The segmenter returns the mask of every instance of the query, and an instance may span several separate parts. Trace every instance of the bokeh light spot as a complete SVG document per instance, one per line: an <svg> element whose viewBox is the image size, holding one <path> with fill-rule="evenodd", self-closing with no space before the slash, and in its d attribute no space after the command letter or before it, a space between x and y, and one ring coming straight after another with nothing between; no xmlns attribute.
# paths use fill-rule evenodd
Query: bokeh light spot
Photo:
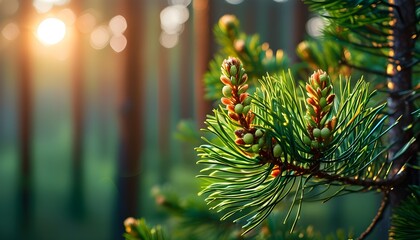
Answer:
<svg viewBox="0 0 420 240"><path fill-rule="evenodd" d="M90 40L91 46L95 49L102 49L106 47L108 43L110 38L110 34L108 29L107 26L102 26L104 25L100 26L99 26L93 30L90 36Z"/></svg>
<svg viewBox="0 0 420 240"><path fill-rule="evenodd" d="M322 30L325 24L324 20L321 17L317 16L309 19L306 25L306 29L308 34L313 37L318 37L322 35Z"/></svg>
<svg viewBox="0 0 420 240"><path fill-rule="evenodd" d="M65 9L60 10L57 15L61 20L62 18L64 22L68 25L73 25L75 23L76 19L76 17L73 11L69 8L65 8Z"/></svg>
<svg viewBox="0 0 420 240"><path fill-rule="evenodd" d="M66 26L63 21L57 18L45 18L39 25L37 29L37 36L40 41L46 45L53 45L58 43L63 40L66 33Z"/></svg>
<svg viewBox="0 0 420 240"><path fill-rule="evenodd" d="M114 35L121 35L127 28L127 23L126 19L122 16L120 15L116 15L118 16L114 16L109 22L109 27L111 31Z"/></svg>
<svg viewBox="0 0 420 240"><path fill-rule="evenodd" d="M77 26L79 30L83 33L91 33L95 27L97 23L95 16L90 12L89 11L84 13L77 19Z"/></svg>
<svg viewBox="0 0 420 240"><path fill-rule="evenodd" d="M110 45L113 50L118 53L123 51L125 48L127 44L127 40L125 36L123 35L114 35L111 39L110 41Z"/></svg>
<svg viewBox="0 0 420 240"><path fill-rule="evenodd" d="M179 35L177 34L169 34L164 31L162 31L160 37L160 43L163 47L168 48L172 48L176 46L179 40Z"/></svg>
<svg viewBox="0 0 420 240"><path fill-rule="evenodd" d="M192 0L170 0L170 4L173 5L182 5L187 6L191 4Z"/></svg>
<svg viewBox="0 0 420 240"><path fill-rule="evenodd" d="M189 18L189 12L187 8L185 6L181 5L173 5L167 7L161 11L160 15L161 25L162 29L169 34L171 34L180 33L183 29L183 25Z"/></svg>
<svg viewBox="0 0 420 240"><path fill-rule="evenodd" d="M10 41L11 41L17 38L20 32L18 25L15 23L8 23L2 30L2 32L1 32L4 38Z"/></svg>
<svg viewBox="0 0 420 240"><path fill-rule="evenodd" d="M243 0L226 0L227 3L232 4L234 5L239 4L243 2Z"/></svg>

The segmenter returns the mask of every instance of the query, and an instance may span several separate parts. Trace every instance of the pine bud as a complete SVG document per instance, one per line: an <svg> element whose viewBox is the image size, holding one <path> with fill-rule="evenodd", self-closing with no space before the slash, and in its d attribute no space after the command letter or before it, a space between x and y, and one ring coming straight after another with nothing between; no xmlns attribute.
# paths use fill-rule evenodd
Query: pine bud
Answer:
<svg viewBox="0 0 420 240"><path fill-rule="evenodd" d="M261 147L264 146L265 142L264 138L260 138L258 141L258 145Z"/></svg>
<svg viewBox="0 0 420 240"><path fill-rule="evenodd" d="M252 100L252 98L248 96L248 97L243 100L242 104L246 105L250 105L250 104Z"/></svg>
<svg viewBox="0 0 420 240"><path fill-rule="evenodd" d="M231 37L235 37L231 34L235 34L235 30L239 27L239 22L235 15L225 15L220 18L218 23L220 28L223 32L228 34Z"/></svg>
<svg viewBox="0 0 420 240"><path fill-rule="evenodd" d="M259 144L253 144L251 147L251 151L255 153L258 153L260 148Z"/></svg>
<svg viewBox="0 0 420 240"><path fill-rule="evenodd" d="M332 85L328 86L321 91L321 93L323 97L327 97L327 95L329 95L332 89L332 86L330 86Z"/></svg>
<svg viewBox="0 0 420 240"><path fill-rule="evenodd" d="M250 110L251 106L247 105L249 106L245 106L242 111L243 114L247 114Z"/></svg>
<svg viewBox="0 0 420 240"><path fill-rule="evenodd" d="M320 81L323 82L327 80L328 78L326 73L325 72L323 73L319 76Z"/></svg>
<svg viewBox="0 0 420 240"><path fill-rule="evenodd" d="M262 130L258 129L257 129L255 133L255 136L258 137L262 137L264 133Z"/></svg>
<svg viewBox="0 0 420 240"><path fill-rule="evenodd" d="M240 70L240 76L243 76L245 74L245 70L246 69L242 68Z"/></svg>
<svg viewBox="0 0 420 240"><path fill-rule="evenodd" d="M235 76L237 73L237 69L235 65L232 65L230 68L230 74L231 76Z"/></svg>
<svg viewBox="0 0 420 240"><path fill-rule="evenodd" d="M244 108L245 107L241 104L236 104L234 109L235 113L240 114L241 114Z"/></svg>
<svg viewBox="0 0 420 240"><path fill-rule="evenodd" d="M253 134L249 133L247 133L243 136L242 140L243 138L244 143L249 144L253 143L254 139L254 138Z"/></svg>
<svg viewBox="0 0 420 240"><path fill-rule="evenodd" d="M311 147L315 149L318 149L319 147L319 142L314 140L311 142Z"/></svg>
<svg viewBox="0 0 420 240"><path fill-rule="evenodd" d="M231 97L232 95L232 88L230 86L226 85L222 88L222 92L225 97Z"/></svg>
<svg viewBox="0 0 420 240"><path fill-rule="evenodd" d="M232 85L236 85L237 84L237 80L236 77L232 76L231 76L230 80Z"/></svg>
<svg viewBox="0 0 420 240"><path fill-rule="evenodd" d="M318 138L319 137L321 136L321 130L319 128L315 128L313 131L313 136Z"/></svg>
<svg viewBox="0 0 420 240"><path fill-rule="evenodd" d="M278 144L276 144L273 148L273 156L277 158L281 156L282 152L281 146Z"/></svg>
<svg viewBox="0 0 420 240"><path fill-rule="evenodd" d="M321 134L322 138L326 139L327 138L331 135L331 131L327 128L326 127L321 130Z"/></svg>
<svg viewBox="0 0 420 240"><path fill-rule="evenodd" d="M326 101L325 97L321 97L319 101L319 103L321 107L322 108L323 108L327 105L327 101Z"/></svg>

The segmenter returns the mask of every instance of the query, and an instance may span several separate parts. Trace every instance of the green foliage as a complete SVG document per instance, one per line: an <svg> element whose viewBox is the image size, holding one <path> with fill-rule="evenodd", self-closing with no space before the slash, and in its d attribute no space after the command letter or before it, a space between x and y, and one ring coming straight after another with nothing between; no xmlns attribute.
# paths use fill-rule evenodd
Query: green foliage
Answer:
<svg viewBox="0 0 420 240"><path fill-rule="evenodd" d="M310 39L303 41L297 46L296 51L298 56L308 65L310 69L314 71L318 69L323 69L327 70L331 74L337 76L341 75L349 77L352 70L350 67L342 65L341 59L350 59L351 55L349 51L341 45L337 44L334 40L322 39L310 38Z"/></svg>
<svg viewBox="0 0 420 240"><path fill-rule="evenodd" d="M287 220L295 209L294 225L300 215L300 206L304 200L325 200L344 193L377 188L375 180L384 178L388 174L389 164L384 153L388 148L381 145L380 137L390 129L384 126L386 117L381 114L384 104L374 107L367 107L372 95L366 82L359 80L355 86L351 86L349 81L338 80L338 91L334 101L334 94L330 92L332 88L322 83L327 77L319 72L310 77L310 81L313 86L319 86L312 95L307 92L309 98L314 98L314 94L321 96L331 95L329 105L319 103L319 99L311 99L322 106L308 106L309 101L304 95L307 88L296 86L291 74L282 73L278 76L267 75L260 82L261 86L257 87L251 103L251 111L246 114L239 114L234 111L234 104L238 104L239 99L245 99L233 90L231 97L221 101L227 106L227 111L221 108L214 110L214 115L207 118L207 131L214 135L216 139L205 139L207 143L197 148L200 159L198 163L206 165L199 177L204 179L201 193L206 195L206 201L215 209L224 213L221 219L231 219L242 224L246 233L261 224L279 202L289 202L290 208ZM234 89L241 89L243 83L229 82L232 77L229 70L231 60L225 60L222 66L222 82ZM323 135L312 134L313 128L330 125L329 131ZM272 150L278 145L282 148L281 155L276 156ZM327 191L334 185L342 186L334 193ZM244 135L253 134L253 140L244 141ZM304 117L313 115L314 125ZM264 133L263 137L256 138L258 129ZM310 138L309 145L304 138ZM258 140L258 146L253 147ZM234 64L241 65L232 60Z"/></svg>
<svg viewBox="0 0 420 240"><path fill-rule="evenodd" d="M209 71L205 74L204 79L206 90L206 98L213 100L218 100L222 95L220 91L223 86L219 80L220 64L226 56L238 57L244 64L248 66L248 74L251 80L250 83L251 87L258 82L256 80L266 73L278 73L281 69L285 69L289 61L282 50L277 50L275 54L274 54L272 49L270 49L268 43L261 43L259 36L256 34L252 35L248 35L241 30L239 21L234 15L224 15L214 27L213 33L214 31L215 38L220 47L219 51L209 63Z"/></svg>
<svg viewBox="0 0 420 240"><path fill-rule="evenodd" d="M415 73L418 77L419 67L419 59L420 50L418 44L416 44L420 30L418 22L420 10L420 5L416 4L416 9L412 9L417 12L417 22L410 23L416 26L411 34L414 47L405 49L411 52L413 60L409 62L403 60L403 54L394 54L393 48L397 39L393 34L393 28L397 20L404 22L406 17L401 13L401 9L388 1L368 0L367 1L341 0L303 0L309 6L311 10L318 13L328 20L328 24L324 31L324 37L330 40L338 46L345 47L351 52L351 58L341 57L337 58L341 64L372 73L387 76L386 66L390 61L400 63L403 68L413 67Z"/></svg>
<svg viewBox="0 0 420 240"><path fill-rule="evenodd" d="M191 145L195 145L199 143L200 139L199 133L198 133L196 129L197 129L195 122L191 120L183 120L178 123L176 131L174 133L174 138L175 138L186 143L191 143Z"/></svg>
<svg viewBox="0 0 420 240"><path fill-rule="evenodd" d="M178 191L179 186L170 186L154 189L153 193L160 208L162 210L167 214L171 216L170 222L167 223L171 232L172 239L190 239L188 240L212 239L216 240L223 239L237 239L240 231L239 226L231 223L221 223L217 214L209 212L207 207L204 203L203 200L194 196L189 196L181 195L179 189Z"/></svg>
<svg viewBox="0 0 420 240"><path fill-rule="evenodd" d="M418 24L420 4L415 4L415 9L404 9L386 1L305 0L312 10L329 20L322 39L311 39L300 44L297 50L299 56L314 70L325 68L333 78L335 92L331 93L332 87L322 86L311 81L305 86L296 86L291 73L282 73L280 67L272 72L267 70L262 59L247 57L258 52L258 44L249 44L255 51L243 51L244 42L250 43L258 40L239 41L239 23L236 18L221 19L214 31L218 41L223 47L221 53L211 62L206 84L211 85L214 98L222 97L221 101L226 107L226 111L220 106L207 120L207 131L216 138L205 138L207 144L200 146L197 150L201 159L198 163L207 164L200 176L204 179L202 192L212 208L224 213L222 219L229 218L245 226L245 233L262 223L279 202L289 203L290 207L286 220L295 211L295 223L300 215L300 206L304 200L326 200L339 195L356 191L377 190L388 193L401 176L392 174L405 168L392 169L393 162L404 155L412 146L419 134L418 127L419 116L418 111L412 112L415 120L403 129L413 131L415 135L396 151L392 149L397 139L386 139L388 143L383 144L381 138L398 123L397 117L391 115L391 124L388 124L385 104L375 104L368 84L361 79L352 85L348 79L342 80L339 76L359 75L364 71L370 82L375 81L376 87L385 88L385 78L392 78L394 82L398 72L409 69L414 84L418 84L419 49L416 43L420 32ZM233 66L238 69L244 66L249 69L250 85L230 80L243 79L228 70ZM412 89L408 88L395 93L404 96L404 101L418 104L418 88ZM222 85L218 80L218 65L226 55L236 57L244 64L239 65L230 60L222 65ZM402 10L415 11L417 18L408 24ZM418 169L415 161L404 160L402 166ZM404 38L408 39L406 49L397 49L398 41ZM404 24L405 36L394 35L403 29L396 29L397 24ZM242 89L253 90L254 94L243 93ZM254 80L263 76L268 73L259 83ZM388 86L390 91L394 91L394 86ZM251 98L252 102L244 101ZM259 72L254 69L264 70Z"/></svg>
<svg viewBox="0 0 420 240"><path fill-rule="evenodd" d="M270 240L289 239L312 240L346 240L354 238L351 233L347 233L343 230L339 229L334 233L323 235L315 230L312 226L307 226L306 228L302 229L298 227L292 232L289 231L290 225L282 224L284 225L279 224L282 220L282 216L278 210L274 210L263 223L262 227L258 234L256 235L254 239L259 240Z"/></svg>
<svg viewBox="0 0 420 240"><path fill-rule="evenodd" d="M397 208L393 211L392 220L392 226L390 230L390 239L395 240L406 240L419 239L420 233L419 223L420 223L420 186L411 186L411 195Z"/></svg>
<svg viewBox="0 0 420 240"><path fill-rule="evenodd" d="M162 229L159 225L155 227L149 227L144 219L140 219L128 218L124 221L124 224L126 231L123 235L126 240L163 240L167 239Z"/></svg>
<svg viewBox="0 0 420 240"><path fill-rule="evenodd" d="M345 45L350 48L354 55L365 56L368 54L370 55L369 60L373 58L382 58L382 67L386 66L386 61L389 56L390 46L389 38L392 34L391 29L391 22L392 18L389 6L385 1L370 0L368 1L349 1L329 0L319 1L305 0L312 10L316 11L328 20L328 26L324 29L325 37L332 37L339 40L336 44ZM364 62L359 62L358 67L369 66ZM351 62L346 59L340 58L341 60ZM384 68L382 70L385 75Z"/></svg>

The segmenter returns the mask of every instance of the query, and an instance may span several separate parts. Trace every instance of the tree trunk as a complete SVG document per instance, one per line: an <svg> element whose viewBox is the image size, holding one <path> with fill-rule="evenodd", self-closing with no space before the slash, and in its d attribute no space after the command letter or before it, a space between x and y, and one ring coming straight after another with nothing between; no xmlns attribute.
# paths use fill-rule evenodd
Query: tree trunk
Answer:
<svg viewBox="0 0 420 240"><path fill-rule="evenodd" d="M139 215L139 206L141 206L141 200L139 196L141 185L141 161L140 157L144 144L144 137L143 125L145 118L142 113L144 100L142 91L145 89L145 81L142 74L145 72L145 65L141 53L144 53L146 45L144 42L145 38L139 34L145 34L144 27L146 26L144 16L146 15L147 5L145 1L139 0L133 1L127 0L122 2L124 10L123 16L127 19L127 28L125 35L127 38L127 45L123 53L125 57L124 66L124 76L120 83L121 93L121 104L119 112L119 142L117 182L118 189L117 196L117 215L115 224L120 227L115 234L113 239L120 239L124 229L122 225L123 221L128 217L135 217Z"/></svg>
<svg viewBox="0 0 420 240"><path fill-rule="evenodd" d="M82 53L81 35L77 29L74 29L73 49L72 64L72 109L73 138L72 141L72 178L73 176L72 183L70 205L71 215L74 217L79 218L83 216L84 207L83 204L84 200L83 191L83 149L84 143L83 139L84 125L84 106L83 83L83 58ZM76 15L79 15L81 11L81 0L77 0L73 2L73 9Z"/></svg>
<svg viewBox="0 0 420 240"><path fill-rule="evenodd" d="M159 148L164 150L159 152L159 181L162 185L169 180L169 176L171 167L171 162L170 141L171 135L170 131L171 115L171 81L169 59L170 54L170 49L166 48L159 44L158 49L158 60L159 64L158 71L158 130L158 140ZM159 1L159 10L161 10L168 6L166 1Z"/></svg>
<svg viewBox="0 0 420 240"><path fill-rule="evenodd" d="M195 49L195 65L194 67L196 71L194 76L195 82L195 105L197 124L198 128L204 127L204 123L206 115L211 111L211 106L209 102L205 101L203 97L205 93L204 88L204 83L203 78L206 71L211 58L209 46L210 46L211 33L210 12L210 0L193 0L194 18L194 22L195 42L196 40Z"/></svg>
<svg viewBox="0 0 420 240"><path fill-rule="evenodd" d="M32 157L32 92L31 69L31 53L30 44L33 38L29 25L32 19L32 6L30 1L23 3L20 9L19 22L21 29L21 33L19 41L19 67L20 75L18 79L18 90L19 94L18 105L18 118L19 144L18 148L20 161L20 172L18 198L19 203L18 216L19 221L17 226L21 226L20 233L23 234L22 238L27 238L28 228L32 225L30 224L31 216L32 188L32 171L31 167Z"/></svg>
<svg viewBox="0 0 420 240"><path fill-rule="evenodd" d="M402 156L397 156L398 152L413 138L413 129L412 131L413 118L412 113L415 109L412 101L408 100L413 88L412 83L412 65L415 42L414 35L416 31L417 20L415 11L416 7L416 0L395 0L390 2L391 5L396 5L392 9L395 20L392 31L393 39L392 53L393 57L389 62L387 67L389 95L388 102L391 123L395 123L401 115L400 123L389 132L390 142L396 141L390 150L389 157L393 162L391 177L397 174L403 167L405 176L401 184L397 185L390 193L389 200L390 208L388 214L404 200L409 193L407 189L407 185L419 185L419 176L418 171L412 169L404 166L406 162L411 162L415 163L418 149L417 143L414 143Z"/></svg>

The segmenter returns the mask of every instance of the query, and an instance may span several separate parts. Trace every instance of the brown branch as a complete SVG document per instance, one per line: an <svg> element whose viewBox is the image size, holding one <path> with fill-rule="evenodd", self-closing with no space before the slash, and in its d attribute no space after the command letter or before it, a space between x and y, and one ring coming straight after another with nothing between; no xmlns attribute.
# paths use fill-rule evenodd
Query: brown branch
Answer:
<svg viewBox="0 0 420 240"><path fill-rule="evenodd" d="M371 179L362 179L337 175L332 175L323 171L314 171L314 168L306 168L298 166L288 163L283 163L283 169L289 169L295 171L299 175L311 175L315 177L320 179L324 179L329 182L339 182L350 185L357 186L361 186L366 188L370 188L381 189L386 191L392 187L400 183L404 180L406 173L403 171L400 173L388 178L375 180Z"/></svg>
<svg viewBox="0 0 420 240"><path fill-rule="evenodd" d="M379 220L383 217L383 213L385 209L388 204L388 192L384 192L384 196L383 196L381 204L377 212L377 213L370 224L364 232L359 236L358 240L362 240L366 238L371 232L377 224Z"/></svg>

